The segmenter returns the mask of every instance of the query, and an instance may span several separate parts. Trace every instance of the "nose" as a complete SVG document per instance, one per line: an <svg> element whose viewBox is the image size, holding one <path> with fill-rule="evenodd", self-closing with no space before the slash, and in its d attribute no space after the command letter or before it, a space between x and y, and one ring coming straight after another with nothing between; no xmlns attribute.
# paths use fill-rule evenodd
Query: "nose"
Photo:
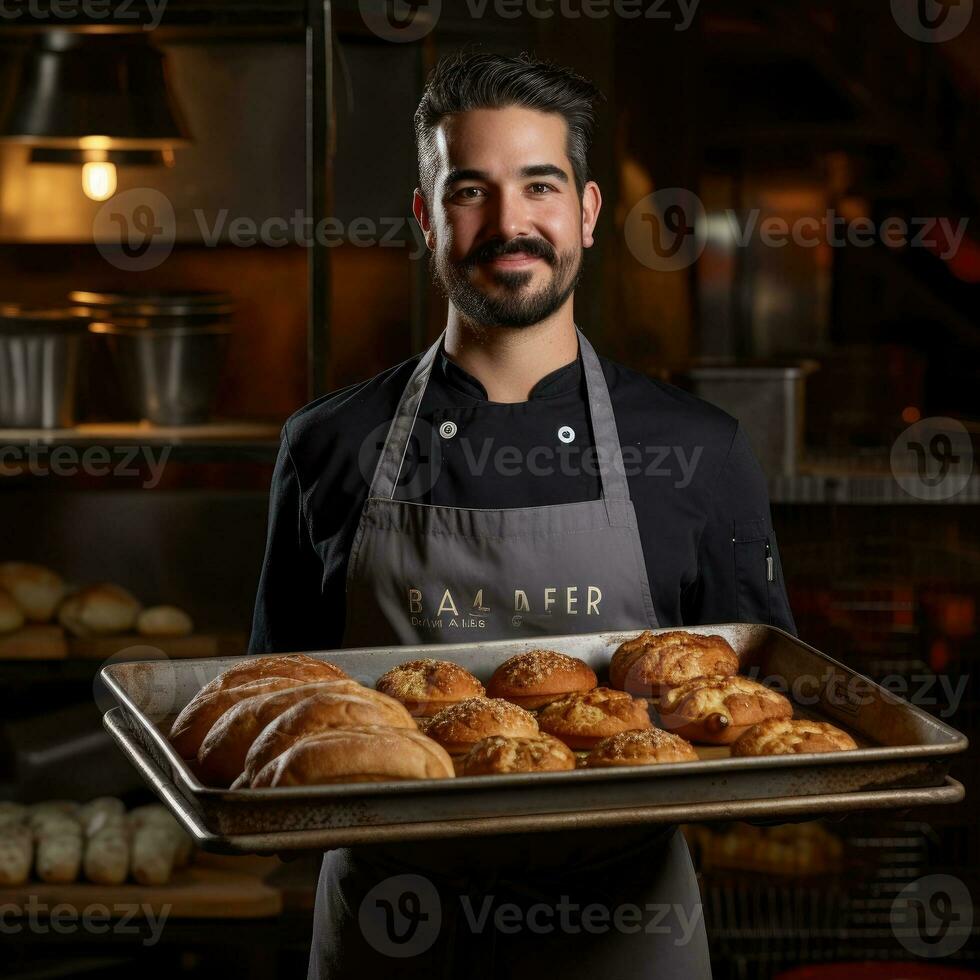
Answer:
<svg viewBox="0 0 980 980"><path fill-rule="evenodd" d="M494 198L494 207L488 209L488 218L487 237L500 236L505 242L522 235L527 235L533 232L526 200L519 188L503 188Z"/></svg>

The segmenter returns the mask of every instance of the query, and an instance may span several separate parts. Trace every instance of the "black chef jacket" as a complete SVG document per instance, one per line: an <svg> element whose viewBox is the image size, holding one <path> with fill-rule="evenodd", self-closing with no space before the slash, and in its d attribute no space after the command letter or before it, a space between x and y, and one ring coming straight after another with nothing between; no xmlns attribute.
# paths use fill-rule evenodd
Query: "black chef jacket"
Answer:
<svg viewBox="0 0 980 980"><path fill-rule="evenodd" d="M772 525L765 477L736 419L688 392L599 356L616 419L657 616L661 626L741 622L774 624L796 635ZM249 651L253 654L338 648L343 640L348 556L372 473L400 397L420 358L420 353L370 379L323 396L289 417L284 426L271 488L267 544L258 589ZM441 348L422 401L396 497L426 503L472 508L530 507L596 499L600 496L581 355L537 381L525 403L491 403L481 382L449 359ZM456 434L443 439L439 426L452 421Z"/></svg>

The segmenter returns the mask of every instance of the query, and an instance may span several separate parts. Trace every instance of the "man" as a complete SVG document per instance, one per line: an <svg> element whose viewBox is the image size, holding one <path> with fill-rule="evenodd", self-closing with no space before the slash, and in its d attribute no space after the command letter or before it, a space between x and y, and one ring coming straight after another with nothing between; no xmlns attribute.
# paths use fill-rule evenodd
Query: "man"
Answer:
<svg viewBox="0 0 980 980"><path fill-rule="evenodd" d="M597 356L572 316L584 248L591 247L602 197L586 166L598 92L588 81L563 68L521 57L478 54L445 58L433 72L416 115L420 181L413 208L431 254L433 275L448 299L446 330L430 349L364 382L325 396L288 419L273 482L267 550L258 590L251 653L390 644L420 644L733 621L772 623L795 633L772 527L764 478L735 419L687 393ZM330 851L320 873L310 977L373 976L389 969L411 976L526 977L550 974L696 979L711 975L696 883L683 836L674 828L641 827L444 840ZM366 925L378 906L405 918L406 949L393 949ZM517 929L495 914L504 906L517 912ZM418 922L436 920L435 931L414 939ZM604 922L585 921L594 905Z"/></svg>

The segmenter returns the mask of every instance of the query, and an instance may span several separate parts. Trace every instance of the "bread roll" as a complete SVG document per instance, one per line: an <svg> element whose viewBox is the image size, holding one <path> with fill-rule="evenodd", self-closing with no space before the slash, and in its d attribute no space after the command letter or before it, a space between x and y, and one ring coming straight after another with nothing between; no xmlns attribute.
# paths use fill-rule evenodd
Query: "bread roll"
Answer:
<svg viewBox="0 0 980 980"><path fill-rule="evenodd" d="M39 565L20 562L0 563L0 588L9 594L28 620L37 623L49 622L64 595L65 585L61 577L51 570Z"/></svg>
<svg viewBox="0 0 980 980"><path fill-rule="evenodd" d="M122 587L109 583L102 583L84 588L67 597L58 609L58 619L62 626L74 636L85 637L126 633L133 629L141 607L139 601Z"/></svg>
<svg viewBox="0 0 980 980"><path fill-rule="evenodd" d="M492 735L523 736L533 736L538 734L538 723L530 712L505 700L476 697L448 706L432 718L426 729L425 736L437 742L449 753L459 755L469 751L475 743Z"/></svg>
<svg viewBox="0 0 980 980"><path fill-rule="evenodd" d="M109 822L86 840L82 865L84 877L92 883L103 885L118 885L126 881L129 873L131 843L129 830L125 821Z"/></svg>
<svg viewBox="0 0 980 980"><path fill-rule="evenodd" d="M176 842L176 850L174 861L174 868L182 867L189 862L193 849L193 841L170 811L160 804L150 804L131 810L127 816L127 822L132 834L146 827L152 827L170 834Z"/></svg>
<svg viewBox="0 0 980 980"><path fill-rule="evenodd" d="M317 692L289 707L262 730L248 749L243 766L245 785L249 784L261 769L300 739L335 728L377 725L394 728L410 728L415 724L404 706L388 696L368 688L360 687L349 691L334 688Z"/></svg>
<svg viewBox="0 0 980 980"><path fill-rule="evenodd" d="M76 881L82 863L83 840L80 834L68 832L66 833L47 833L36 837L35 865L38 878L43 882L64 884Z"/></svg>
<svg viewBox="0 0 980 980"><path fill-rule="evenodd" d="M22 804L6 801L0 801L0 827L23 822L26 818L28 813L28 808Z"/></svg>
<svg viewBox="0 0 980 980"><path fill-rule="evenodd" d="M261 679L245 682L237 687L216 690L210 693L196 695L178 715L171 728L169 738L172 745L183 759L195 759L202 743L211 728L224 712L243 699L259 694L297 687L303 684L303 680L287 677L267 676Z"/></svg>
<svg viewBox="0 0 980 980"><path fill-rule="evenodd" d="M733 675L738 672L739 662L737 654L723 637L714 634L706 635L677 630L657 634L648 630L618 646L609 664L610 686L643 697L656 696L693 678L706 675Z"/></svg>
<svg viewBox="0 0 980 980"><path fill-rule="evenodd" d="M584 661L551 650L535 649L511 657L496 669L486 687L489 697L505 699L528 709L535 709L569 694L586 692L597 687L597 678L593 670Z"/></svg>
<svg viewBox="0 0 980 980"><path fill-rule="evenodd" d="M19 629L24 625L25 619L24 613L14 600L12 596L0 588L0 634L12 632Z"/></svg>
<svg viewBox="0 0 980 980"><path fill-rule="evenodd" d="M375 686L377 690L401 702L413 716L431 717L447 706L474 697L482 697L485 693L484 686L476 677L459 665L449 661L424 658L407 662L389 670L378 679Z"/></svg>
<svg viewBox="0 0 980 980"><path fill-rule="evenodd" d="M697 753L691 744L675 734L656 728L626 731L601 740L590 752L584 765L589 768L602 768L619 766L698 761Z"/></svg>
<svg viewBox="0 0 980 980"><path fill-rule="evenodd" d="M332 708L336 716L334 727L376 724L398 727L414 727L414 722L406 709L397 701L365 686L351 692L351 682L342 680L306 684L287 690L262 694L242 700L227 710L212 727L203 741L197 756L201 780L210 785L228 786L243 772L247 755L258 736L285 711L316 694L324 695L316 703L297 714L309 724L315 713L321 725Z"/></svg>
<svg viewBox="0 0 980 980"><path fill-rule="evenodd" d="M111 819L120 817L125 814L125 806L122 800L115 797L101 797L92 800L80 807L77 817L85 836L92 836L100 831Z"/></svg>
<svg viewBox="0 0 980 980"><path fill-rule="evenodd" d="M335 728L300 740L260 770L253 781L252 788L396 780L451 778L455 776L452 761L444 749L430 739L409 728L391 728L380 726L365 726L357 728Z"/></svg>
<svg viewBox="0 0 980 980"><path fill-rule="evenodd" d="M538 715L538 723L541 730L557 737L572 749L591 749L602 739L626 730L652 728L646 701L623 692L604 687L599 687L584 694L570 695L555 701L542 708Z"/></svg>
<svg viewBox="0 0 980 980"><path fill-rule="evenodd" d="M494 735L477 742L462 758L458 766L458 771L461 776L573 770L576 766L575 755L564 743L550 735L542 733L535 736L514 737Z"/></svg>
<svg viewBox="0 0 980 980"><path fill-rule="evenodd" d="M197 697L202 697L220 690L239 686L245 683L272 676L289 678L307 683L316 681L336 679L347 679L346 673L337 666L326 661L316 659L304 654L290 654L246 658L235 663L205 685L198 693Z"/></svg>
<svg viewBox="0 0 980 980"><path fill-rule="evenodd" d="M188 635L193 632L193 623L189 615L177 607L170 605L159 605L142 610L139 614L136 621L136 629L142 635L148 637L180 637Z"/></svg>
<svg viewBox="0 0 980 980"><path fill-rule="evenodd" d="M138 828L133 835L131 857L131 869L134 880L141 885L162 885L168 883L174 870L179 842L174 833L167 828L149 823Z"/></svg>
<svg viewBox="0 0 980 980"><path fill-rule="evenodd" d="M26 882L30 874L34 856L34 839L31 831L25 824L13 823L0 827L0 886L17 886Z"/></svg>
<svg viewBox="0 0 980 980"><path fill-rule="evenodd" d="M792 716L792 705L782 694L746 677L710 675L693 679L667 691L660 703L661 726L691 741L712 744L730 744L751 726L769 718L788 718Z"/></svg>
<svg viewBox="0 0 980 980"><path fill-rule="evenodd" d="M749 727L731 746L731 756L756 756L853 750L859 747L848 733L827 722L785 718L772 718Z"/></svg>

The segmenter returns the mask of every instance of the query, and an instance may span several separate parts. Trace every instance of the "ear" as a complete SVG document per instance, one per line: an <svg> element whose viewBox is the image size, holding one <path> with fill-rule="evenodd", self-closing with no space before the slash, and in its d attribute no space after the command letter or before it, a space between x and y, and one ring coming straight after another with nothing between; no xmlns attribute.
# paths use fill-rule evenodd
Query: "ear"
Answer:
<svg viewBox="0 0 980 980"><path fill-rule="evenodd" d="M424 235L427 247L432 251L435 246L435 235L431 227L430 216L423 196L420 189L417 186L414 191L413 200L413 213Z"/></svg>
<svg viewBox="0 0 980 980"><path fill-rule="evenodd" d="M584 188L582 200L582 243L584 248L590 248L594 243L593 232L597 222L602 203L601 194L598 185L595 181L588 181Z"/></svg>

